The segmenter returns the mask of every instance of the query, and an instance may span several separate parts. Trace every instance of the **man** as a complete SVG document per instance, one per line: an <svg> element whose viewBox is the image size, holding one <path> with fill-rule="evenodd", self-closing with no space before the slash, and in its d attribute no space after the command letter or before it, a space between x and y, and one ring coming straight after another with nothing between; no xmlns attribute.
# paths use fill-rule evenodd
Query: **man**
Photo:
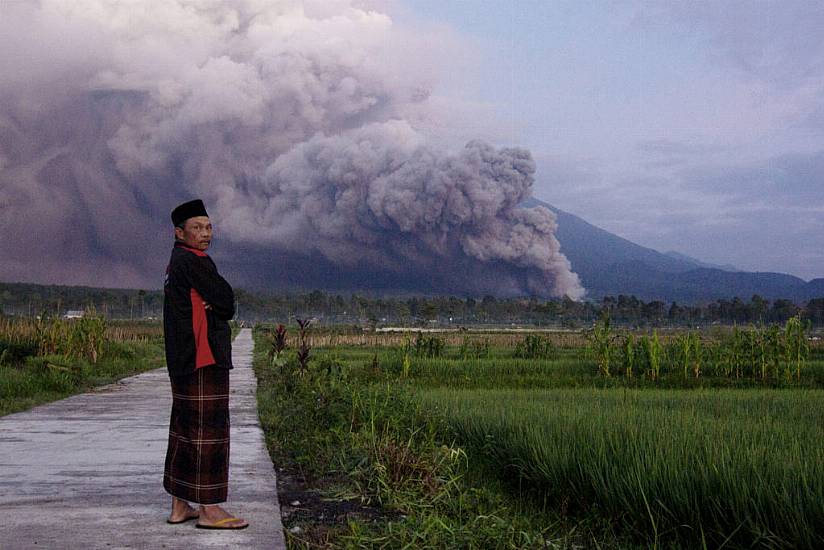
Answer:
<svg viewBox="0 0 824 550"><path fill-rule="evenodd" d="M202 200L193 200L177 206L171 214L176 240L166 272L164 287L164 329L166 360L171 382L173 398L168 446L164 474L164 487L172 496L172 510L167 522L176 524L198 518L197 527L215 529L239 529L249 526L245 520L233 517L218 504L226 501L228 486L229 451L229 370L231 366L231 332L228 322L234 315L234 295L231 286L218 274L215 264L206 253L212 238L212 227ZM199 509L194 509L188 502L200 503Z"/></svg>

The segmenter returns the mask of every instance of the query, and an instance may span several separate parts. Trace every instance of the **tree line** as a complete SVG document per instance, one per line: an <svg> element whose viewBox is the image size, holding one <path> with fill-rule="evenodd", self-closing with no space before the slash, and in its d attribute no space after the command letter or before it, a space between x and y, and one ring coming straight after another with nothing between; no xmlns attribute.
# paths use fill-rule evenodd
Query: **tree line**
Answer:
<svg viewBox="0 0 824 550"><path fill-rule="evenodd" d="M478 297L436 296L375 296L356 293L344 294L315 290L310 292L277 294L236 289L237 319L248 321L287 321L312 316L320 323L371 325L410 324L419 325L506 324L510 323L577 328L590 325L606 311L614 323L630 326L664 325L699 326L716 323L729 324L781 324L798 314L816 326L824 326L824 297L798 304L786 299L769 300L757 295L746 300L736 297L699 304L681 304L656 300L646 302L634 296L606 296L599 300L574 301L568 298L548 300L534 297L500 298L489 295ZM94 307L99 314L112 319L162 318L163 293L159 290L120 289L15 283L0 283L0 315L35 316L45 312L50 315L63 315L67 311Z"/></svg>

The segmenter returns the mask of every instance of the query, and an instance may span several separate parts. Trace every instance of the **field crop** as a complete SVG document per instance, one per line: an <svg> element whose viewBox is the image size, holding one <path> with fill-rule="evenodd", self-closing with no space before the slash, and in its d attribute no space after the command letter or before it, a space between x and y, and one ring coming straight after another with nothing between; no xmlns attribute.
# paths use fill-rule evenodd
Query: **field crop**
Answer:
<svg viewBox="0 0 824 550"><path fill-rule="evenodd" d="M445 541L457 547L484 547L477 541L505 537L504 547L588 546L735 547L815 548L824 545L824 453L820 445L824 431L824 360L819 340L809 339L800 325L781 327L730 327L701 331L633 331L602 327L599 334L561 335L550 332L520 334L477 332L369 335L370 341L313 348L311 364L301 372L289 344L278 357L287 367L259 368L269 444L296 454L298 467L317 476L332 475L343 492L409 515L403 522L385 521L382 528L353 522L323 543L332 546L390 547L416 540L415 546L436 548ZM450 493L428 509L425 501L382 495L373 477L407 470L391 462L405 456L403 449L421 458L445 449L466 457L461 468L432 474L449 481ZM466 504L478 490L497 504L492 516L526 526L519 536L476 528L487 513ZM417 480L401 476L395 480L409 496ZM357 449L357 441L385 447L380 454ZM307 538L291 538L294 547L313 546ZM369 418L379 429L363 432ZM608 364L598 355L608 349Z"/></svg>
<svg viewBox="0 0 824 550"><path fill-rule="evenodd" d="M56 318L30 319L0 319L0 415L23 410L39 404L54 400L143 371L163 366L162 327L159 323L135 322L117 322L112 324L90 312L84 319L68 320Z"/></svg>
<svg viewBox="0 0 824 550"><path fill-rule="evenodd" d="M347 330L326 327L309 334L309 341L313 347L330 348L351 346L355 347L388 348L401 346L408 342L414 342L419 334L436 336L444 341L445 346L459 348L465 341L476 342L488 342L491 346L499 348L514 348L525 341L526 336L537 335L547 339L554 347L571 348L579 348L587 344L586 336L579 331L524 329L506 331L489 329L485 330L474 329L470 330L455 329L431 331L412 329L377 332L351 328Z"/></svg>
<svg viewBox="0 0 824 550"><path fill-rule="evenodd" d="M444 415L461 443L482 456L517 485L529 486L535 498L574 510L595 509L632 530L650 536L652 543L680 540L688 545L703 541L713 547L728 544L812 549L824 545L824 459L824 392L817 390L740 390L682 391L599 389L523 390L456 390L443 388L421 392L422 403Z"/></svg>

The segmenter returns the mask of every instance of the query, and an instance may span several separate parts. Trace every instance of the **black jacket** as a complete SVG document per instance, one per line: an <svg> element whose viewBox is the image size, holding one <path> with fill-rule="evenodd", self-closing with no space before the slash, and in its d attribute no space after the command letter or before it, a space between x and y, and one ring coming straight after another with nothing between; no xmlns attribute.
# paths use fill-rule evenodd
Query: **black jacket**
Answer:
<svg viewBox="0 0 824 550"><path fill-rule="evenodd" d="M231 330L227 322L235 315L234 293L229 283L218 274L215 264L205 252L188 247L179 242L175 242L167 268L164 286L164 330L166 361L170 377L192 373L198 368L214 365L231 370ZM210 309L205 308L204 301L211 305Z"/></svg>

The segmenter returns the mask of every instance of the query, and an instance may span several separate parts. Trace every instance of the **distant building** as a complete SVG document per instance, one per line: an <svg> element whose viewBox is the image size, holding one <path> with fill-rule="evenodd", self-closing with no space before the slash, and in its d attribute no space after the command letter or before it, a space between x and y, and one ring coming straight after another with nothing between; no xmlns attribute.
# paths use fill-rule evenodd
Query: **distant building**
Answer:
<svg viewBox="0 0 824 550"><path fill-rule="evenodd" d="M81 310L68 310L63 316L64 319L78 319L83 317L85 313Z"/></svg>

